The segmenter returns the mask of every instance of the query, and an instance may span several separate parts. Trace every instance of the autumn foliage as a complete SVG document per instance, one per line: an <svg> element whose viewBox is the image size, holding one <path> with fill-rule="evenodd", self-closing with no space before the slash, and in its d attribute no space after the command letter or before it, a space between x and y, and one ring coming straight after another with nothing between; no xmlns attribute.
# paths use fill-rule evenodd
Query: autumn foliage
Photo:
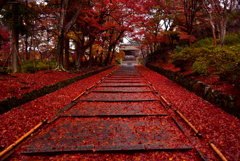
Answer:
<svg viewBox="0 0 240 161"><path fill-rule="evenodd" d="M119 1L113 0L96 0L92 1L84 0L69 0L59 1L55 0L53 1L32 2L26 3L21 2L14 4L4 4L1 14L1 26L5 27L1 30L1 35L0 39L1 45L1 56L4 62L10 66L13 71L20 71L22 66L25 64L20 62L25 59L39 59L46 61L53 59L56 61L56 68L60 70L69 69L81 70L84 68L90 68L95 65L105 66L113 62L118 50L118 45L122 42L124 37L128 37L133 41L140 43L140 48L146 50L148 54L161 54L162 58L167 57L163 54L172 49L172 53L177 45L181 46L190 45L196 40L205 36L209 36L218 37L215 35L219 32L220 44L222 48L225 40L227 25L234 27L238 21L233 19L239 18L238 6L236 0L226 1L221 2L216 0L206 1L189 0L163 1L151 0L147 1L139 0L123 0ZM97 51L93 49L97 44L102 50ZM10 32L13 39L9 37ZM18 23L12 23L17 20ZM74 60L71 58L74 54ZM216 43L214 37L214 45Z"/></svg>

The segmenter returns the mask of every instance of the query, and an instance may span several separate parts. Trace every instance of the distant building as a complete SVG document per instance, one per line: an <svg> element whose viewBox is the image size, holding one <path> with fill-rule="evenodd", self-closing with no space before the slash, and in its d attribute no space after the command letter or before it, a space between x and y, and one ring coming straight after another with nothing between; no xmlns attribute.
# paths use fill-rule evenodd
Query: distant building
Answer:
<svg viewBox="0 0 240 161"><path fill-rule="evenodd" d="M129 44L120 44L119 49L123 51L124 51L125 55L124 59L122 61L122 65L135 65L139 64L137 57L139 57L141 54L141 50L137 47L140 45L133 43Z"/></svg>

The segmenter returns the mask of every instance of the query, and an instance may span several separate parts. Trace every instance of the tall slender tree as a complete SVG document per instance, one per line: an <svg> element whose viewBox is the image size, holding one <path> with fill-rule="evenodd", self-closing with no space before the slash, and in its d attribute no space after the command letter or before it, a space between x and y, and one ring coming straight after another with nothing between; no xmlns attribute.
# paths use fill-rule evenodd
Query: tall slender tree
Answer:
<svg viewBox="0 0 240 161"><path fill-rule="evenodd" d="M223 47L226 35L227 25L229 18L229 17L236 8L237 8L238 4L238 0L204 0L204 4L203 2L206 11L207 11L212 28L213 32L214 32L213 35L214 36L216 37L214 33L215 33L215 26L213 20L213 16L215 20L215 21L219 27L220 31L220 47Z"/></svg>
<svg viewBox="0 0 240 161"><path fill-rule="evenodd" d="M70 2L69 0L63 0L61 4L61 8L60 13L58 29L58 37L57 52L57 56L56 54L57 60L57 68L55 69L64 70L65 70L63 66L63 57L64 43L64 39L69 31L76 22L77 21L82 9L83 0L79 0L76 2L76 6L73 5L74 3L70 6ZM71 7L71 9L75 10L75 13L73 17L67 22L66 21L67 11L69 7ZM67 23L64 23L65 22Z"/></svg>

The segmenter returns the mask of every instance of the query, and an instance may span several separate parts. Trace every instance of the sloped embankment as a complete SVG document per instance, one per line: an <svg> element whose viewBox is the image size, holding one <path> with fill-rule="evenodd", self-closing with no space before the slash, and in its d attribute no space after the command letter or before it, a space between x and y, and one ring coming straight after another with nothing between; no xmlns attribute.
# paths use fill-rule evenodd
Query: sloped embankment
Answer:
<svg viewBox="0 0 240 161"><path fill-rule="evenodd" d="M65 80L49 85L47 85L39 89L34 90L30 92L24 93L21 98L18 98L14 96L13 97L9 97L1 101L0 102L0 114L4 113L10 110L15 107L19 106L35 99L58 90L78 81L93 75L99 73L112 67L114 66L110 66L99 70L98 70L85 74L80 75L69 79Z"/></svg>
<svg viewBox="0 0 240 161"><path fill-rule="evenodd" d="M213 88L206 84L200 81L193 78L191 78L178 72L171 71L163 68L157 67L153 65L149 64L145 65L152 70L153 70L173 81L179 84L189 90L194 92L199 96L211 103L219 105L223 110L239 118L240 118L240 108L235 97L234 96L230 94L230 95L220 93L218 90L214 90Z"/></svg>

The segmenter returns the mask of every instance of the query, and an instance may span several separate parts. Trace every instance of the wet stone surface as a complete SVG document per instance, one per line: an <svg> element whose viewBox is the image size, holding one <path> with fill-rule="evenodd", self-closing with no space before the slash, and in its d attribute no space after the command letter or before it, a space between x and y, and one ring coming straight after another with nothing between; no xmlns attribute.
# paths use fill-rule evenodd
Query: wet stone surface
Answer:
<svg viewBox="0 0 240 161"><path fill-rule="evenodd" d="M47 152L70 151L105 151L114 150L112 151L125 150L172 150L176 149L181 150L191 149L192 148L186 137L170 119L166 116L164 117L160 117L144 118L144 120L141 118L114 118L110 119L100 118L96 119L90 118L62 118L56 121L55 126L49 127L48 132L44 131L38 135L38 137L30 141L31 144L26 149L25 153L38 153Z"/></svg>
<svg viewBox="0 0 240 161"><path fill-rule="evenodd" d="M121 115L125 116L132 115L132 116L137 115L137 116L142 115L166 115L168 114L164 107L157 101L152 101L154 102L124 102L114 103L108 102L104 103L92 102L81 102L64 113L64 114L68 115L77 116L88 116L103 115L107 115L111 116L116 115Z"/></svg>
<svg viewBox="0 0 240 161"><path fill-rule="evenodd" d="M27 141L30 143L25 148L24 154L39 153L72 152L95 152L134 151L163 150L188 150L193 148L186 137L168 114L167 110L163 107L158 96L156 96L150 85L141 74L134 66L122 66L113 73L103 78L100 82L90 89L81 97L75 102L73 102L59 111L58 118L45 129L43 129L38 135Z"/></svg>

